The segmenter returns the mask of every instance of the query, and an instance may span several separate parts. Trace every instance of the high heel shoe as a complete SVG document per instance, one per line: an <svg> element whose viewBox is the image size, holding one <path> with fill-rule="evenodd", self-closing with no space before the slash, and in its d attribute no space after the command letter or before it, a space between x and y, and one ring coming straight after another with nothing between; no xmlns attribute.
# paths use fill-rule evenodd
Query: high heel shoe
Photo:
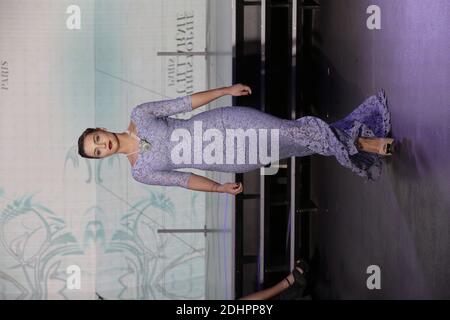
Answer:
<svg viewBox="0 0 450 320"><path fill-rule="evenodd" d="M308 264L305 260L300 259L296 261L296 263L295 267L299 267L299 268L303 270L304 274L305 274L309 273L310 269L309 265ZM297 270L296 268L294 269Z"/></svg>
<svg viewBox="0 0 450 320"><path fill-rule="evenodd" d="M307 275L310 269L308 264L303 260L297 260L294 268L291 272L294 278L294 280L292 284L287 277L285 279L289 286L285 291L280 294L280 299L285 300L293 300L302 298L307 287ZM303 272L303 273L298 270L298 266Z"/></svg>
<svg viewBox="0 0 450 320"><path fill-rule="evenodd" d="M394 139L390 138L367 137L366 137L360 137L367 140L375 140L379 142L375 153L386 156L391 156L394 151Z"/></svg>

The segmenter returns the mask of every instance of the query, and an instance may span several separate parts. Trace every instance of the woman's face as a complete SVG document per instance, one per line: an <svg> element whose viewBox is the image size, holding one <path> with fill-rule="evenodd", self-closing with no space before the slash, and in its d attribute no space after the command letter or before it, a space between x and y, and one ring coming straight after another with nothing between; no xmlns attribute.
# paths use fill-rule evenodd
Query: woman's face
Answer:
<svg viewBox="0 0 450 320"><path fill-rule="evenodd" d="M118 146L117 138L115 134L107 131L104 127L100 129L87 135L85 139L85 151L87 155L99 158L103 158L114 154Z"/></svg>

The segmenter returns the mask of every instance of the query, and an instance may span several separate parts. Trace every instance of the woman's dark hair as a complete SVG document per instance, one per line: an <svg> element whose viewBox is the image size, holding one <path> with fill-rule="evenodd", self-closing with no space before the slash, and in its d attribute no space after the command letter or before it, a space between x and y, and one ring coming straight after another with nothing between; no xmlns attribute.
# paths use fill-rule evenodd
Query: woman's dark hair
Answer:
<svg viewBox="0 0 450 320"><path fill-rule="evenodd" d="M93 159L98 159L98 157L96 157L88 156L85 151L84 146L85 137L89 134L95 132L99 130L100 129L94 128L87 128L81 135L78 140L78 152L81 157Z"/></svg>

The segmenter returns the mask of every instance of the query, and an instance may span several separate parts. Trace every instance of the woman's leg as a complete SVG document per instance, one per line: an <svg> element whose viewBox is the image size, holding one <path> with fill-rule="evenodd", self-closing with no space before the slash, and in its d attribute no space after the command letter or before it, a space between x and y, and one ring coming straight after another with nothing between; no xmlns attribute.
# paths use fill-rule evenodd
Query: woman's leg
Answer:
<svg viewBox="0 0 450 320"><path fill-rule="evenodd" d="M285 290L289 287L289 285L285 279L284 279L272 287L250 294L239 299L242 300L267 300L279 294Z"/></svg>
<svg viewBox="0 0 450 320"><path fill-rule="evenodd" d="M251 294L240 298L239 300L266 300L271 298L279 294L290 287L294 282L295 281L294 277L292 273L290 273L287 277L282 280L275 285L271 287ZM303 270L299 267L297 267L300 273L303 273Z"/></svg>

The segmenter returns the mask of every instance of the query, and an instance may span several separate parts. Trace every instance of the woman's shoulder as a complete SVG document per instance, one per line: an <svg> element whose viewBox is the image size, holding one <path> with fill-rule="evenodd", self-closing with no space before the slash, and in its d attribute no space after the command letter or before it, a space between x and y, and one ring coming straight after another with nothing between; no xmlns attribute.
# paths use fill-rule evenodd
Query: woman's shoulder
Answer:
<svg viewBox="0 0 450 320"><path fill-rule="evenodd" d="M132 133L136 134L137 130L136 124L132 121L134 120L130 120L130 122L127 128L127 130L131 133Z"/></svg>

